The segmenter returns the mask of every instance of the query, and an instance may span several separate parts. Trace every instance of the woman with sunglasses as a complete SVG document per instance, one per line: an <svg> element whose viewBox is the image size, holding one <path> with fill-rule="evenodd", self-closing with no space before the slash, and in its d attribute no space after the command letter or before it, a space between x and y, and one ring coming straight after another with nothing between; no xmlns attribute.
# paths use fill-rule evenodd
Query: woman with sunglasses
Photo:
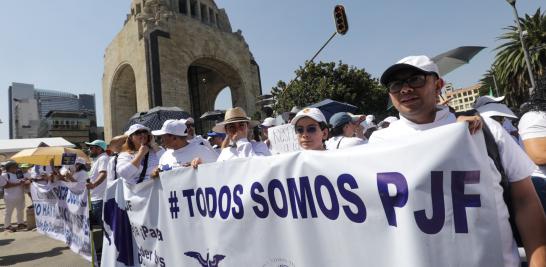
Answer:
<svg viewBox="0 0 546 267"><path fill-rule="evenodd" d="M305 108L298 112L295 117L291 120L291 124L294 125L299 145L302 149L307 150L325 150L324 142L328 137L328 129L327 125L326 120L323 114L319 109L315 108Z"/></svg>
<svg viewBox="0 0 546 267"><path fill-rule="evenodd" d="M135 124L130 126L128 130L124 134L128 136L125 143L122 147L122 151L119 155L116 171L120 178L124 178L127 183L134 184L140 183L146 180L150 179L150 174L158 167L161 151L153 141L150 131L150 129L140 124Z"/></svg>
<svg viewBox="0 0 546 267"><path fill-rule="evenodd" d="M236 107L226 111L224 121L216 125L213 129L214 132L223 133L227 135L222 146L223 147L217 161L223 161L238 158L243 158L255 156L268 156L272 154L264 143L252 141L249 141L248 137L251 132L251 129L258 125L260 122L252 120L246 116L246 112L240 107Z"/></svg>

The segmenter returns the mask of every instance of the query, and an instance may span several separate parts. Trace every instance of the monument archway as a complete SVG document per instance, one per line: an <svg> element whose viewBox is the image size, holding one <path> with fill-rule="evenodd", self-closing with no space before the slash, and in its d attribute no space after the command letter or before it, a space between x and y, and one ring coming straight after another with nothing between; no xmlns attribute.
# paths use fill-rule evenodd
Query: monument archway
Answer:
<svg viewBox="0 0 546 267"><path fill-rule="evenodd" d="M233 106L238 106L238 99L240 99L242 85L242 81L236 70L228 64L219 60L211 58L200 58L191 63L188 69L188 93L190 97L191 107L191 114L197 117L208 111L214 110L214 105L217 97L220 92L228 86L231 92L231 102ZM196 121L196 128L197 132L202 132L210 129L210 123L200 121Z"/></svg>
<svg viewBox="0 0 546 267"><path fill-rule="evenodd" d="M118 135L123 133L123 129L127 123L128 119L137 112L136 82L134 70L129 64L124 64L119 67L114 76L110 90L111 94L110 99L111 99L110 108L113 114L111 114L112 122L112 135Z"/></svg>
<svg viewBox="0 0 546 267"><path fill-rule="evenodd" d="M103 94L105 111L105 139L109 141L112 136L119 134L124 122L135 112L144 112L156 106L179 107L188 112L197 119L205 112L214 109L214 102L219 92L228 86L231 90L232 103L245 109L250 117L256 110L256 97L262 94L259 68L240 30L233 31L225 9L218 8L214 0L131 0L131 10L121 30L107 48L104 57ZM127 75L121 67L125 63L129 64L134 76L132 90L116 92L117 88L126 88L123 84L130 79L120 78ZM134 95L124 95L125 101L120 103L121 95L130 93ZM202 125L196 125L205 131L209 128ZM128 102L128 106L119 105Z"/></svg>

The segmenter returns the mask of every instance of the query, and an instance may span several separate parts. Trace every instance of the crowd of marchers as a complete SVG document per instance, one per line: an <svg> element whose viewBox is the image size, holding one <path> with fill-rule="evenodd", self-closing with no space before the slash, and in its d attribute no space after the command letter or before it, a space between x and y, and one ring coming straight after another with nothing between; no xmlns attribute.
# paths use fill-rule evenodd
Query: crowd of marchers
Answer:
<svg viewBox="0 0 546 267"><path fill-rule="evenodd" d="M381 84L386 87L393 105L399 113L399 117L388 117L378 123L373 115L356 115L346 112L334 113L328 121L320 109L308 107L295 108L290 111L286 121L280 118L269 117L260 122L251 119L242 108L237 107L227 110L223 121L216 124L205 138L195 133L194 119L166 120L160 130L150 130L146 125L132 124L124 134L113 138L108 145L101 139L88 143L90 154L94 159L90 169L83 159L77 158L75 166L30 166L9 162L3 166L0 184L4 189L4 197L6 205L4 228L12 232L25 225L22 220L24 197L30 180L45 183L57 180L86 183L87 188L91 191L91 206L90 217L92 224L101 225L104 192L109 181L121 179L130 184L135 184L160 177L160 173L178 168L197 168L202 164L239 158L272 156L272 144L268 137L268 129L286 123L292 124L301 150L320 150L324 151L357 147L366 149L367 144L376 144L402 138L410 138L430 129L453 123L466 123L471 135L483 130L485 137L489 138L497 157L490 158L501 171L498 180L507 179L509 186L509 196L504 198L497 189L490 192L496 196L504 262L506 266L519 266L518 241L525 249L529 266L546 266L546 218L544 210L546 206L546 110L532 106L518 117L503 102L503 97L482 96L477 99L471 112L460 114L438 99L444 82L435 63L425 56L410 56L402 59L385 70L380 79ZM10 225L13 210L17 211L17 227ZM511 229L510 216L516 227Z"/></svg>

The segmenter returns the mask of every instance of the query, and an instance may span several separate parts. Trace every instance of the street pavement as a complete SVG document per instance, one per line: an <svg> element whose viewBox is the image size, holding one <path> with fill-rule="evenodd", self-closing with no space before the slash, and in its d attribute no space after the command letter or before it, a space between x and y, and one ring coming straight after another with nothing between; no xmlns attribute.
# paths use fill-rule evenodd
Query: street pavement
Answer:
<svg viewBox="0 0 546 267"><path fill-rule="evenodd" d="M45 236L33 229L29 231L25 230L19 230L13 233L0 230L0 266L16 266L20 267L41 266L52 266L59 267L68 266L72 267L91 266L91 263L87 261L77 254L71 251L64 243ZM0 199L0 228L4 228L5 205L3 199ZM26 196L26 207L31 204L30 198ZM12 223L16 222L16 210L12 216Z"/></svg>

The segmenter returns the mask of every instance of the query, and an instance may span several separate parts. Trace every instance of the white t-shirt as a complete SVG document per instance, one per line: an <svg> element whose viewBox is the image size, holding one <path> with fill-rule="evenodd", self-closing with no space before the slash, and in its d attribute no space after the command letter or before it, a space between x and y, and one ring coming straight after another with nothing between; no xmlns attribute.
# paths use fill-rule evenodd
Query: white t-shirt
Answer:
<svg viewBox="0 0 546 267"><path fill-rule="evenodd" d="M367 140L366 140L356 137L355 137L333 136L325 142L326 146L326 149L329 150L342 149L359 145L367 144Z"/></svg>
<svg viewBox="0 0 546 267"><path fill-rule="evenodd" d="M170 169L183 167L185 164L189 164L193 159L199 157L204 163L217 162L218 154L205 146L198 143L188 143L187 145L179 149L174 150L170 149L164 152L159 161L159 168L162 170L170 170Z"/></svg>
<svg viewBox="0 0 546 267"><path fill-rule="evenodd" d="M72 176L74 180L76 180L77 183L85 183L89 176L85 170L81 170L72 174Z"/></svg>
<svg viewBox="0 0 546 267"><path fill-rule="evenodd" d="M511 182L516 182L528 177L533 171L535 167L533 163L524 152L519 147L511 137L499 123L487 117L483 117L485 123L491 131L499 150L502 164L508 179ZM401 115L398 121L394 122L387 128L374 132L371 137L369 143L380 143L406 136L416 134L421 131L427 130L456 122L456 118L447 108L439 107L434 122L426 124L416 124L408 120ZM492 191L499 194L495 196L496 202L498 221L502 243L503 257L505 266L519 266L519 255L517 250L517 246L513 238L512 233L508 219L509 215L507 208L502 195L502 190ZM497 178L500 184L500 176ZM489 159L493 165L493 160Z"/></svg>
<svg viewBox="0 0 546 267"><path fill-rule="evenodd" d="M519 132L521 139L524 140L536 138L541 138L546 137L546 112L542 111L529 111L522 116L518 124ZM533 175L539 177L546 178L546 165L538 166Z"/></svg>
<svg viewBox="0 0 546 267"><path fill-rule="evenodd" d="M238 158L244 158L256 156L270 156L271 154L266 144L262 142L257 142L253 141L249 142L247 138L241 138L236 142L235 146L231 146L223 148L217 160L218 162Z"/></svg>
<svg viewBox="0 0 546 267"><path fill-rule="evenodd" d="M24 191L23 186L16 186L8 188L4 188L4 198L7 200L17 200L24 199ZM0 186L4 186L9 183L12 184L17 184L21 183L21 180L17 178L17 175L13 173L5 172L7 173L3 173L0 177Z"/></svg>
<svg viewBox="0 0 546 267"><path fill-rule="evenodd" d="M95 182L99 176L100 172L107 172L107 168L109 156L105 153L102 153L95 159L92 165L91 169L89 173L89 178L91 182ZM98 201L103 199L106 188L106 178L103 182L91 190L91 201Z"/></svg>
<svg viewBox="0 0 546 267"><path fill-rule="evenodd" d="M143 169L145 158L142 159L138 167L134 166L131 162L135 157L135 153L123 152L118 155L118 161L116 170L118 175L118 179L123 178L127 183L132 184L137 184ZM157 168L159 163L159 159L158 152L150 151L148 161L147 168L144 176L143 181L149 180L152 172Z"/></svg>

